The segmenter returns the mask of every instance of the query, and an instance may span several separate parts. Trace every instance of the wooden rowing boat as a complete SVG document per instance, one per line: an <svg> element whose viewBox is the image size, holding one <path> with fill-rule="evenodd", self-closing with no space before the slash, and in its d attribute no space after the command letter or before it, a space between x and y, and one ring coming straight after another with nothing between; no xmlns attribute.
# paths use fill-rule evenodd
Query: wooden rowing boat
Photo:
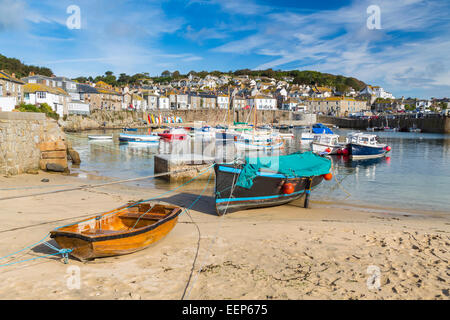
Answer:
<svg viewBox="0 0 450 320"><path fill-rule="evenodd" d="M89 260L95 258L127 254L141 250L156 242L164 237L173 229L177 222L178 216L181 212L181 207L145 202L141 202L131 202L121 207L94 217L83 220L69 226L58 228L50 232L50 236L55 239L59 246L64 249L72 249L71 255L81 260Z"/></svg>

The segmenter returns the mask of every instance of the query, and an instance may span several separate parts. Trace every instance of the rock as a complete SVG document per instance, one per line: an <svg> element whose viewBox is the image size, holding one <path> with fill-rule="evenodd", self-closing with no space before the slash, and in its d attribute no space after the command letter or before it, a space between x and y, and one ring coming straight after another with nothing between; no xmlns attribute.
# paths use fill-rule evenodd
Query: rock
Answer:
<svg viewBox="0 0 450 320"><path fill-rule="evenodd" d="M41 170L48 170L47 167L48 164L57 164L64 168L64 169L68 167L67 160L66 158L62 159L53 158L51 159L41 159L39 162Z"/></svg>
<svg viewBox="0 0 450 320"><path fill-rule="evenodd" d="M65 172L65 170L66 168L59 164L55 163L47 163L46 168L47 171L61 172Z"/></svg>
<svg viewBox="0 0 450 320"><path fill-rule="evenodd" d="M40 181L42 182L49 182L49 179L45 178Z"/></svg>
<svg viewBox="0 0 450 320"><path fill-rule="evenodd" d="M39 173L38 169L32 168L34 169L29 169L25 172L28 174L37 174Z"/></svg>
<svg viewBox="0 0 450 320"><path fill-rule="evenodd" d="M72 163L77 165L81 163L81 160L78 152L75 150L71 148L66 150L68 151L67 152L70 157Z"/></svg>

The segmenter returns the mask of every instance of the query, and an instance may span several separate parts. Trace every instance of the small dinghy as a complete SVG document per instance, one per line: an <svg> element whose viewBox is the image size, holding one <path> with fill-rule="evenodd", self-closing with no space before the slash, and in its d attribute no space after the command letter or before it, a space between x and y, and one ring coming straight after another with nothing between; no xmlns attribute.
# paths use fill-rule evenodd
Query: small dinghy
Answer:
<svg viewBox="0 0 450 320"><path fill-rule="evenodd" d="M50 232L50 236L55 239L59 246L64 249L72 249L71 255L80 260L88 260L100 257L104 257L120 255L132 253L143 249L163 238L173 229L177 222L179 214L181 213L181 208L176 206L166 205L139 201L137 202L131 202L121 207L94 217L83 220L69 226L58 228Z"/></svg>
<svg viewBox="0 0 450 320"><path fill-rule="evenodd" d="M113 138L113 136L111 135L88 135L88 139L91 140L112 140Z"/></svg>

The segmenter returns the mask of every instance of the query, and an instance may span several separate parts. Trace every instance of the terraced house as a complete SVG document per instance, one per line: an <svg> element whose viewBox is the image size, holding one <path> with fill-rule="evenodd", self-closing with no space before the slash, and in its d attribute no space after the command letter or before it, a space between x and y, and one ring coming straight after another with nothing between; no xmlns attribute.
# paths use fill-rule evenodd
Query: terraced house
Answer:
<svg viewBox="0 0 450 320"><path fill-rule="evenodd" d="M99 109L106 110L120 111L122 108L123 97L121 93L116 91L109 85L101 81L96 83L95 87L86 88L88 87L84 86L81 88L86 90L84 97L86 102L90 104L91 110Z"/></svg>
<svg viewBox="0 0 450 320"><path fill-rule="evenodd" d="M369 110L370 112L370 107L368 107L366 101L358 100L348 97L330 97L326 98L306 98L303 103L306 105L308 110L313 113L321 113L327 115L339 116L340 117L348 116L353 113L364 112Z"/></svg>
<svg viewBox="0 0 450 320"><path fill-rule="evenodd" d="M0 71L0 111L12 111L15 107L18 104L22 101L23 97L23 88L24 82L18 79L16 79L14 74L10 75L4 71Z"/></svg>
<svg viewBox="0 0 450 320"><path fill-rule="evenodd" d="M28 83L23 86L24 95L24 99L23 99L26 104L43 104L45 103L51 107L53 111L57 113L61 117L68 114L68 104L71 100L71 99L68 93L62 89L57 87L53 87L40 83Z"/></svg>

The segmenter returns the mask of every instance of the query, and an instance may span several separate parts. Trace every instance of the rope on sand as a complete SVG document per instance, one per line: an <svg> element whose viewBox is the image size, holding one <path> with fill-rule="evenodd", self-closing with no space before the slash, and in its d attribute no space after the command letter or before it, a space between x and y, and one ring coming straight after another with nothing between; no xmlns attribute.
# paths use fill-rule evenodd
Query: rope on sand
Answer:
<svg viewBox="0 0 450 320"><path fill-rule="evenodd" d="M72 188L62 189L51 191L37 193L31 194L12 196L0 198L0 201L4 200L8 200L36 196L45 195L64 192L80 190L93 188L122 183L142 180L159 177L171 174L174 174L193 170L188 168L188 169L175 170L170 172L160 173L148 176L129 179L121 180L114 181L105 183L90 185L83 185L76 187ZM209 166L207 169L211 168L213 166Z"/></svg>
<svg viewBox="0 0 450 320"><path fill-rule="evenodd" d="M18 261L4 264L1 264L0 267L8 266L16 264L23 262L32 261L41 258L50 257L61 253L66 262L68 262L68 254L74 249L59 249L50 244L44 241L46 240L50 233L47 233L44 238L43 238L37 242L22 249L2 257L0 257L0 260L10 257L26 250L34 247L41 243L42 243L52 249L57 251L56 253ZM175 188L163 193L159 195L148 199L135 202L128 206L121 209L124 210L140 204L141 203L156 199L175 191L188 184L196 179L200 176L209 171L214 165L210 165L198 174L193 178L179 186ZM139 179L144 179L149 177L141 177L143 178L130 179L119 181L111 182L107 184L119 183L121 182ZM203 194L206 189L206 187L200 195L188 208L191 208L199 199ZM67 224L67 225L55 228L55 230L65 227L70 226L77 223ZM60 192L67 191L71 191L78 188L73 188L60 191ZM212 173L212 171L208 180L208 186ZM177 170L182 172L187 170ZM53 193L52 192L48 192L43 194ZM99 186L99 185L95 185L91 187ZM96 219L95 217L91 219ZM107 185L105 184L101 184L102 185Z"/></svg>

